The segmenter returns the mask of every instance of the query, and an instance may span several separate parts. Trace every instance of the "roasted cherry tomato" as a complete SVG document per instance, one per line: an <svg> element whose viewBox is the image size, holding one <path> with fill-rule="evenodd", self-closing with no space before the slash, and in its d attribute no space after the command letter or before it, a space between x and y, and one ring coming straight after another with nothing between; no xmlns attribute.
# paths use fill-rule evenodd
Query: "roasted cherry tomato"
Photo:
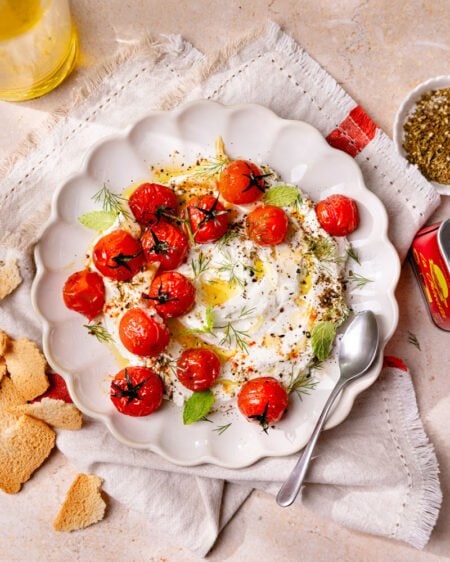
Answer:
<svg viewBox="0 0 450 562"><path fill-rule="evenodd" d="M194 238L197 243L201 243L214 242L223 236L228 229L228 212L223 205L218 200L218 198L211 195L205 195L200 197L196 197L190 200L187 205L188 215Z"/></svg>
<svg viewBox="0 0 450 562"><path fill-rule="evenodd" d="M150 368L137 366L130 366L117 373L111 383L110 392L110 397L114 405L118 411L126 415L137 417L146 416L158 409L161 405L163 398L163 384L160 377Z"/></svg>
<svg viewBox="0 0 450 562"><path fill-rule="evenodd" d="M247 219L247 232L250 239L259 245L264 246L274 246L284 242L288 228L288 218L285 212L279 207L267 205L258 207L248 214Z"/></svg>
<svg viewBox="0 0 450 562"><path fill-rule="evenodd" d="M339 194L329 196L323 200L318 202L315 209L318 220L323 229L329 234L333 236L346 236L355 231L359 224L359 215L356 203L353 199Z"/></svg>
<svg viewBox="0 0 450 562"><path fill-rule="evenodd" d="M204 348L187 349L182 353L177 362L177 376L179 380L184 386L193 391L202 391L210 388L218 378L221 367L220 361L216 353L211 350Z"/></svg>
<svg viewBox="0 0 450 562"><path fill-rule="evenodd" d="M70 309L75 311L85 316L91 320L101 313L105 302L105 291L103 279L98 273L87 270L76 272L69 276L64 285L63 290L63 297L65 305Z"/></svg>
<svg viewBox="0 0 450 562"><path fill-rule="evenodd" d="M141 308L132 308L125 313L122 317L119 324L119 336L122 343L127 350L139 356L152 357L159 355L165 349L169 342L170 336L169 330L162 320L156 318L148 311Z"/></svg>
<svg viewBox="0 0 450 562"><path fill-rule="evenodd" d="M272 377L259 377L247 381L242 387L238 396L237 405L242 414L252 421L258 421L265 431L270 424L278 422L281 418L286 410L288 405L288 395L285 389L277 380Z"/></svg>
<svg viewBox="0 0 450 562"><path fill-rule="evenodd" d="M128 204L133 214L138 222L143 225L148 225L157 222L164 214L172 216L176 216L177 212L178 204L176 195L173 190L163 185L152 183L144 183L139 186L132 194L129 198Z"/></svg>
<svg viewBox="0 0 450 562"><path fill-rule="evenodd" d="M93 259L95 267L105 276L114 280L123 281L131 279L142 267L145 262L145 258L142 248L141 243L125 230L115 230L104 236L95 244L93 252Z"/></svg>
<svg viewBox="0 0 450 562"><path fill-rule="evenodd" d="M171 271L169 272L164 272L156 276L151 284L149 293L143 295L143 298L151 301L152 305L160 315L164 318L178 317L188 312L193 307L195 299L195 287L185 276L178 272Z"/></svg>
<svg viewBox="0 0 450 562"><path fill-rule="evenodd" d="M146 260L152 263L159 262L161 271L174 269L181 265L185 260L189 249L187 237L182 230L166 221L161 221L149 227L142 236L141 241Z"/></svg>
<svg viewBox="0 0 450 562"><path fill-rule="evenodd" d="M264 174L260 168L251 162L244 160L235 160L226 166L220 175L218 183L218 189L224 199L230 203L239 204L246 204L251 203L259 199L265 190L265 184L264 179L268 174Z"/></svg>

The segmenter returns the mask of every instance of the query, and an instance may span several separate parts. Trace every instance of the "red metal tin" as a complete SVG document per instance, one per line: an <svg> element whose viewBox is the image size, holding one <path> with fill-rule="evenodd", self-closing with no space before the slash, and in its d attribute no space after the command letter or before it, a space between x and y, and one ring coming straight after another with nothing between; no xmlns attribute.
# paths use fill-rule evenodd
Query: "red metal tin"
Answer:
<svg viewBox="0 0 450 562"><path fill-rule="evenodd" d="M434 323L443 330L450 331L450 218L443 222L425 227L418 232L412 244L410 255L412 265L420 285Z"/></svg>

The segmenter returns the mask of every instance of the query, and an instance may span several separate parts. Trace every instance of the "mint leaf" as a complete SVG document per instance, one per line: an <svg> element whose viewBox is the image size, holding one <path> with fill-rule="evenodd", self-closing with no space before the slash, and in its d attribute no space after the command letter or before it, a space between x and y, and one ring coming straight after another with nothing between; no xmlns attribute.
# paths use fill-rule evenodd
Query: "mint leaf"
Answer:
<svg viewBox="0 0 450 562"><path fill-rule="evenodd" d="M78 218L79 222L86 227L96 231L101 232L111 227L116 219L117 214L112 211L93 211L84 214Z"/></svg>
<svg viewBox="0 0 450 562"><path fill-rule="evenodd" d="M300 193L297 187L292 185L278 185L271 188L265 192L264 196L264 200L266 204L272 205L280 207L285 207L293 205L298 201L301 201Z"/></svg>
<svg viewBox="0 0 450 562"><path fill-rule="evenodd" d="M184 405L183 418L183 424L188 425L200 420L207 415L210 411L215 399L210 389L202 392L194 392Z"/></svg>
<svg viewBox="0 0 450 562"><path fill-rule="evenodd" d="M316 358L320 361L324 361L329 356L336 333L336 329L332 321L323 321L315 324L311 333L311 340L312 348Z"/></svg>

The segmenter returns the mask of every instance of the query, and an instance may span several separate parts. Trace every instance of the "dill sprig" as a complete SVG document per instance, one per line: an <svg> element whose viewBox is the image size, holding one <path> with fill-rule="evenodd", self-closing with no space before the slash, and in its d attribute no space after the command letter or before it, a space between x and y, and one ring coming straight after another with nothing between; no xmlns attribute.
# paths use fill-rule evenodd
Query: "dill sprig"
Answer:
<svg viewBox="0 0 450 562"><path fill-rule="evenodd" d="M99 341L103 343L107 343L113 341L112 335L110 333L101 323L95 324L87 324L82 326L87 328L89 335L95 336Z"/></svg>
<svg viewBox="0 0 450 562"><path fill-rule="evenodd" d="M303 395L309 395L317 386L319 381L312 377L311 373L311 369L314 367L318 368L320 366L312 364L306 371L301 371L295 376L293 368L287 390L289 392L287 393L296 392L300 399L302 399Z"/></svg>
<svg viewBox="0 0 450 562"><path fill-rule="evenodd" d="M240 313L238 317L238 319L243 319L248 317L252 315L256 309L256 307L246 308L248 307L244 306Z"/></svg>
<svg viewBox="0 0 450 562"><path fill-rule="evenodd" d="M212 430L216 432L220 435L224 433L232 424L232 422L230 422L230 423L219 426L218 426Z"/></svg>
<svg viewBox="0 0 450 562"><path fill-rule="evenodd" d="M410 331L408 331L408 342L413 345L420 351L421 351L420 343L419 342L416 335Z"/></svg>
<svg viewBox="0 0 450 562"><path fill-rule="evenodd" d="M210 158L201 162L199 165L195 166L187 172L191 175L195 177L202 177L211 178L221 173L230 161L230 159L225 155L219 155L219 156Z"/></svg>
<svg viewBox="0 0 450 562"><path fill-rule="evenodd" d="M191 266L193 273L195 280L206 271L212 259L204 256L203 252L200 252L197 258L191 260Z"/></svg>
<svg viewBox="0 0 450 562"><path fill-rule="evenodd" d="M353 260L359 265L361 265L359 256L358 255L355 249L351 246L346 251L348 258Z"/></svg>
<svg viewBox="0 0 450 562"><path fill-rule="evenodd" d="M249 338L249 334L248 331L238 329L234 326L232 322L228 322L228 323L222 326L218 326L215 328L219 329L224 330L224 336L218 345L223 345L232 346L233 342L242 352L248 353L248 342L243 338Z"/></svg>
<svg viewBox="0 0 450 562"><path fill-rule="evenodd" d="M362 288L363 287L369 283L373 282L373 279L368 278L354 272L350 271L348 275L348 280L354 283L355 283L358 288Z"/></svg>
<svg viewBox="0 0 450 562"><path fill-rule="evenodd" d="M337 249L335 244L332 240L328 238L322 237L323 238L314 239L309 241L309 253L314 255L320 262L331 263L341 263L344 259L338 255Z"/></svg>
<svg viewBox="0 0 450 562"><path fill-rule="evenodd" d="M246 286L245 285L245 281L239 274L239 262L233 260L229 252L224 251L222 253L225 259L222 263L217 269L218 272L228 274L227 281L232 284L237 284L242 287ZM251 271L255 274L255 269L253 266L246 264L241 264L244 271Z"/></svg>
<svg viewBox="0 0 450 562"><path fill-rule="evenodd" d="M127 218L131 218L129 212L124 208L123 203L127 200L118 194L112 193L107 187L105 183L102 188L98 192L94 194L92 198L95 203L101 204L103 210L110 213L114 213L116 216L120 214Z"/></svg>
<svg viewBox="0 0 450 562"><path fill-rule="evenodd" d="M229 243L240 235L241 226L237 223L230 225L228 230L227 231L217 242L219 246L219 248L223 248L223 247L228 245Z"/></svg>

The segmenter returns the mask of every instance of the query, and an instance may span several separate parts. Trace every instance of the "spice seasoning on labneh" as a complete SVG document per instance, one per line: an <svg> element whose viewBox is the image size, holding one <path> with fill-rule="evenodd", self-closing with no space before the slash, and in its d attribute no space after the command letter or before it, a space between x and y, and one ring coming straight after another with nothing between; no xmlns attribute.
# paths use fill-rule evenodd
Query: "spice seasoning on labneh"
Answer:
<svg viewBox="0 0 450 562"><path fill-rule="evenodd" d="M427 179L444 184L450 184L450 88L429 91L421 97L416 104L414 111L408 118L404 126L404 139L403 146L408 160L419 167L421 172Z"/></svg>

